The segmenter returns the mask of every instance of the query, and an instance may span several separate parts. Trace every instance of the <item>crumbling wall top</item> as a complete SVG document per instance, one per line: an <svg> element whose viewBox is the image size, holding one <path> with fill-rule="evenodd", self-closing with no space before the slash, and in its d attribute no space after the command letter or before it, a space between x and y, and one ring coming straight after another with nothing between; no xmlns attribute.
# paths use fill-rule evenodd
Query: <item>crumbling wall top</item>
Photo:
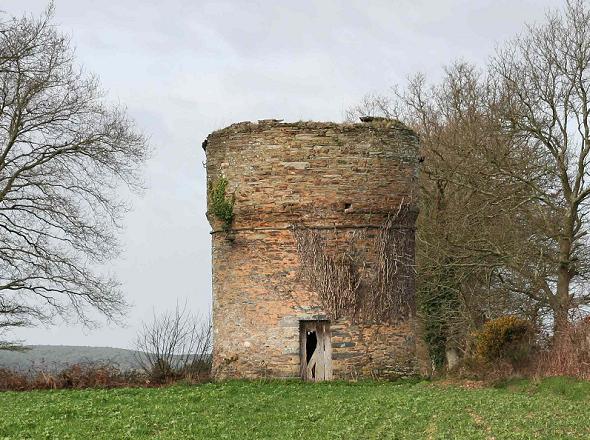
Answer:
<svg viewBox="0 0 590 440"><path fill-rule="evenodd" d="M399 120L377 117L367 116L360 118L361 122L356 123L348 122L341 123L333 122L302 121L290 122L285 122L281 119L264 119L253 122L251 121L245 121L232 124L224 128L212 132L203 143L203 149L206 150L209 138L247 133L260 133L274 129L278 129L282 131L305 132L321 130L336 132L355 132L353 131L365 132L368 128L372 128L376 130L394 130L399 137L407 138L412 143L417 142L418 138L417 134L411 129Z"/></svg>

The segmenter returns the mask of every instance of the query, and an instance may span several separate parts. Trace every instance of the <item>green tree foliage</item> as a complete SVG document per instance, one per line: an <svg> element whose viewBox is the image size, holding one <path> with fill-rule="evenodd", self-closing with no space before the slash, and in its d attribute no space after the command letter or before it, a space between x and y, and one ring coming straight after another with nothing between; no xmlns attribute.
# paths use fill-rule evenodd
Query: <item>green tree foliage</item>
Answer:
<svg viewBox="0 0 590 440"><path fill-rule="evenodd" d="M456 325L463 322L461 316L462 306L458 287L449 285L449 280L454 280L454 275L447 273L453 270L452 265L440 267L439 282L436 286L420 284L418 291L418 306L423 325L423 335L429 351L429 355L435 371L440 369L444 366L446 358L446 350L450 348L458 348L461 344L461 325Z"/></svg>

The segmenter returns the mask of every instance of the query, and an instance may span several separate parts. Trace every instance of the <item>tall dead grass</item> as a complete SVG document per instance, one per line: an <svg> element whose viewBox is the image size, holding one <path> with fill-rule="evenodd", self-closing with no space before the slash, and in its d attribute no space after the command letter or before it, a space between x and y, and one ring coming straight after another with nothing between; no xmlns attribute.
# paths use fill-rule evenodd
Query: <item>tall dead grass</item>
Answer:
<svg viewBox="0 0 590 440"><path fill-rule="evenodd" d="M101 364L91 363L89 364L76 364L57 372L41 370L34 370L27 373L18 372L6 369L0 369L0 391L17 391L61 389L106 388L133 387L153 387L165 385L180 381L192 383L206 382L209 378L208 374L202 373L198 375L188 374L177 377L169 381L154 381L150 375L140 371L123 371L109 364Z"/></svg>
<svg viewBox="0 0 590 440"><path fill-rule="evenodd" d="M548 349L540 351L537 355L534 364L534 369L533 374L538 377L568 376L586 380L590 380L590 319L586 318L574 324L555 338L553 344Z"/></svg>

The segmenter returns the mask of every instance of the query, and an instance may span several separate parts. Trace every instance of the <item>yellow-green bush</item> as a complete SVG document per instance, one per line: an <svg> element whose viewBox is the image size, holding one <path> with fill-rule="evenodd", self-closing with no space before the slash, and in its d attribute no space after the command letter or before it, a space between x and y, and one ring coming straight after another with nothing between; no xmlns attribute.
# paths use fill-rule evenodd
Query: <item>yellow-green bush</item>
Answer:
<svg viewBox="0 0 590 440"><path fill-rule="evenodd" d="M530 353L534 336L534 329L530 322L517 316L507 315L486 322L481 330L475 334L475 353L478 358L485 361L492 361L502 359L517 362L524 360Z"/></svg>

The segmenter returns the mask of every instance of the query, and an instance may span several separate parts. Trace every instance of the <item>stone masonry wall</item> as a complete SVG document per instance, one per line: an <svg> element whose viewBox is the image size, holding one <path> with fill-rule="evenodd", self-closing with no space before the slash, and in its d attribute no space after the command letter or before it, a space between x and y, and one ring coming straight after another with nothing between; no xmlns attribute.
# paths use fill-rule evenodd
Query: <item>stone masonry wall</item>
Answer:
<svg viewBox="0 0 590 440"><path fill-rule="evenodd" d="M330 319L334 378L387 377L411 374L418 370L413 316L393 324L358 322L350 317L332 319L300 276L300 264L291 228L294 224L323 229L332 234L349 234L357 230L369 231L363 237L368 265L374 260L373 243L375 232L401 204L416 207L418 148L415 134L398 122L381 120L367 123L347 124L305 122L285 123L271 120L235 124L211 134L206 141L208 183L223 175L229 182L228 192L235 194L234 221L230 231L224 231L221 222L208 214L213 230L213 315L214 337L213 367L216 378L299 377L299 327L302 320Z"/></svg>

